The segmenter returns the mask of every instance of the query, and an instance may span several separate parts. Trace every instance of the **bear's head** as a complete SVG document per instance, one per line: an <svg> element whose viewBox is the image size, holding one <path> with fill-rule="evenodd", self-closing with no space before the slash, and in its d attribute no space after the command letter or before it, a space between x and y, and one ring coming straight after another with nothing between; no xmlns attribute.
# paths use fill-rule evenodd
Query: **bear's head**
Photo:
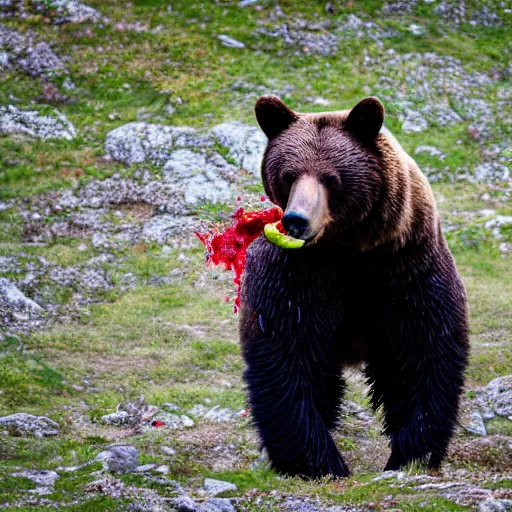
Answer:
<svg viewBox="0 0 512 512"><path fill-rule="evenodd" d="M311 244L321 239L337 239L354 230L369 218L377 207L383 192L383 174L379 135L384 119L384 109L378 98L370 97L362 100L350 111L305 114L292 111L279 98L272 96L263 96L257 101L255 109L257 121L269 140L262 164L262 177L265 190L270 199L284 210L283 225L292 236L306 240Z"/></svg>

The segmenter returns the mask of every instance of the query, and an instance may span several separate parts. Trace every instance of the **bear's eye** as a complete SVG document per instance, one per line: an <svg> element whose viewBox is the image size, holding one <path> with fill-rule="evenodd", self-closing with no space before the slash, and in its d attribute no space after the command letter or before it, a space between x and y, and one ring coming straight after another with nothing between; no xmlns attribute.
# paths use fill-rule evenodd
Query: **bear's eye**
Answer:
<svg viewBox="0 0 512 512"><path fill-rule="evenodd" d="M296 178L295 174L291 172L288 171L288 172L283 173L282 179L283 181L286 185L291 187L291 186L294 182Z"/></svg>
<svg viewBox="0 0 512 512"><path fill-rule="evenodd" d="M338 176L332 175L326 175L323 180L324 184L328 187L339 185L340 181L340 179Z"/></svg>

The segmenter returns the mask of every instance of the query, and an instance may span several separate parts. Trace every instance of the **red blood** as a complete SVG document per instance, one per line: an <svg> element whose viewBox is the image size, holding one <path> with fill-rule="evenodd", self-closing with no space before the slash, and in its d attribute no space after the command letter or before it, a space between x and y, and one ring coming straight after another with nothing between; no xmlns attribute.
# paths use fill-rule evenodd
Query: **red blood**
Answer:
<svg viewBox="0 0 512 512"><path fill-rule="evenodd" d="M248 247L263 231L265 225L279 221L283 217L283 212L278 206L271 209L254 212L245 212L243 208L237 209L233 215L233 224L223 231L216 229L206 233L195 233L205 246L207 250L206 262L221 266L227 270L232 270L234 274L234 281L237 293L234 303L234 313L238 312L240 304L240 284L246 260L246 251Z"/></svg>
<svg viewBox="0 0 512 512"><path fill-rule="evenodd" d="M269 198L265 196L261 196L260 199L261 202L263 202L267 200Z"/></svg>
<svg viewBox="0 0 512 512"><path fill-rule="evenodd" d="M152 426L155 427L160 427L165 426L165 423L161 421L156 420L152 422Z"/></svg>

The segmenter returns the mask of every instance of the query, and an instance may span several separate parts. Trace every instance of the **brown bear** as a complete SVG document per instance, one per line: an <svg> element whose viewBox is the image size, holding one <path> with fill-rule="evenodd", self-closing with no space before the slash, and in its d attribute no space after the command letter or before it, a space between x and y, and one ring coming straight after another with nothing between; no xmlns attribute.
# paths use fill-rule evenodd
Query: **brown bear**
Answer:
<svg viewBox="0 0 512 512"><path fill-rule="evenodd" d="M467 308L465 290L445 240L432 191L424 175L383 125L384 109L378 98L365 98L351 110L328 113L295 113L276 97L264 96L256 103L256 119L269 140L262 162L262 181L269 198L284 210L283 225L292 236L307 241L299 250L281 249L260 236L249 247L242 285L240 336L246 366L245 377L252 416L273 467L283 473L307 477L346 476L350 473L330 433L337 423L344 384L342 373L345 366L363 363L374 407L383 407L385 433L389 436L391 451L385 470L395 470L414 460L439 468L454 430L468 355Z"/></svg>

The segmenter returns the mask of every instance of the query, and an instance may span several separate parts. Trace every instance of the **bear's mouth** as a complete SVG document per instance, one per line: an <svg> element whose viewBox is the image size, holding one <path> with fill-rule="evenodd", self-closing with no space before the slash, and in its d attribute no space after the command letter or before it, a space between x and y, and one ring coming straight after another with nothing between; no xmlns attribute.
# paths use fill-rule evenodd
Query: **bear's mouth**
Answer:
<svg viewBox="0 0 512 512"><path fill-rule="evenodd" d="M292 186L286 209L282 221L284 227L291 237L298 239L305 240L307 244L312 244L318 241L324 233L326 227L331 220L328 205L328 195L325 186L321 183L313 176L304 173Z"/></svg>

